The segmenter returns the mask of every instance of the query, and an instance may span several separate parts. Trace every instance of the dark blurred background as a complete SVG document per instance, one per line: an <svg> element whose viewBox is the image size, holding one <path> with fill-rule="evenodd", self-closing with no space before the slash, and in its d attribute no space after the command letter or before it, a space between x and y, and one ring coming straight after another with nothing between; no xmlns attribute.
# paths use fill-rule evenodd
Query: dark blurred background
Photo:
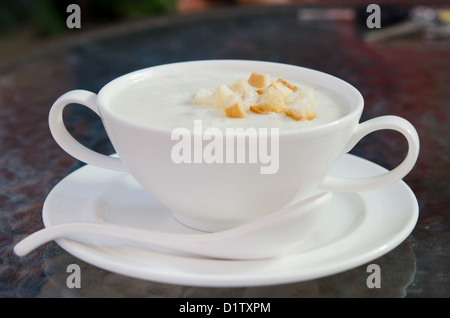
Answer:
<svg viewBox="0 0 450 318"><path fill-rule="evenodd" d="M365 20L366 14L365 9L370 2L385 6L391 6L390 10L383 9L383 25L394 23L407 17L408 11L401 8L404 4L430 4L430 1L417 1L399 0L395 1L381 0L355 0L351 1L323 0L0 0L0 66L5 64L19 55L25 54L42 44L51 41L55 42L59 37L95 31L112 25L148 19L157 16L179 14L183 15L225 7L236 6L279 5L297 3L303 3L309 5L324 4L355 4L360 6ZM69 29L66 25L66 20L69 15L67 8L69 4L78 4L81 9L81 29ZM438 4L449 3L449 0L431 1Z"/></svg>

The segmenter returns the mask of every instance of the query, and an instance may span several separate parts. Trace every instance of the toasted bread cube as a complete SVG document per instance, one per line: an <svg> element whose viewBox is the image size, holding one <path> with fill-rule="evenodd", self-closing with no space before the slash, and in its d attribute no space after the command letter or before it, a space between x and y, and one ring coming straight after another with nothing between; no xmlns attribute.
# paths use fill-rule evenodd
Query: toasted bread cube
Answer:
<svg viewBox="0 0 450 318"><path fill-rule="evenodd" d="M252 89L248 91L242 99L244 106L245 111L248 111L250 107L251 106L257 104L259 99L259 95L258 94L255 90Z"/></svg>
<svg viewBox="0 0 450 318"><path fill-rule="evenodd" d="M219 109L224 109L230 105L231 104L230 100L238 97L229 86L223 84L219 86L218 86L215 90L212 97L214 106Z"/></svg>
<svg viewBox="0 0 450 318"><path fill-rule="evenodd" d="M276 89L281 96L283 97L285 104L289 103L292 96L293 96L293 92L292 89L289 88L283 84L279 82L272 82L269 87L268 90L268 92L272 88Z"/></svg>
<svg viewBox="0 0 450 318"><path fill-rule="evenodd" d="M231 87L233 91L237 93L242 97L244 97L248 92L248 91L252 90L252 88L250 84L248 82L241 78L242 79L237 80Z"/></svg>
<svg viewBox="0 0 450 318"><path fill-rule="evenodd" d="M259 101L257 105L253 105L252 111L263 114L267 114L271 112L280 113L284 111L286 107L286 103L290 100L293 92L291 90L280 83L272 82L270 86L266 89L264 93L259 96Z"/></svg>
<svg viewBox="0 0 450 318"><path fill-rule="evenodd" d="M258 97L258 95L252 87L248 82L242 79L240 79L234 83L232 87L233 91L239 95L241 97L244 104L244 111L248 111L250 106L257 103Z"/></svg>
<svg viewBox="0 0 450 318"><path fill-rule="evenodd" d="M313 90L301 90L296 86L280 78L276 81L271 82L269 74L261 74L253 72L247 81L243 79L239 79L231 86L223 84L219 85L215 90L201 88L194 97L194 104L198 104L209 105L225 111L226 116L233 118L245 118L247 110L260 114L280 113L284 112L288 116L296 120L313 120L316 116L314 109L317 103Z"/></svg>
<svg viewBox="0 0 450 318"><path fill-rule="evenodd" d="M314 91L310 89L302 90L295 94L293 98L291 103L287 105L286 112L285 110L286 115L296 120L310 120L315 119L317 115L314 109L317 104L317 100L315 96Z"/></svg>
<svg viewBox="0 0 450 318"><path fill-rule="evenodd" d="M202 88L201 88L196 94L194 98L194 104L199 105L209 105L213 103L213 91L208 89Z"/></svg>
<svg viewBox="0 0 450 318"><path fill-rule="evenodd" d="M242 118L246 117L245 110L245 106L239 93L233 91L231 87L226 85L219 85L214 92L213 97L214 107L225 110L225 114L229 117L234 118Z"/></svg>
<svg viewBox="0 0 450 318"><path fill-rule="evenodd" d="M294 92L298 90L299 88L296 86L280 78L276 81L284 85L290 89Z"/></svg>
<svg viewBox="0 0 450 318"><path fill-rule="evenodd" d="M232 105L226 108L225 109L226 116L232 118L243 118L247 117L243 107L244 106L243 103L238 101Z"/></svg>
<svg viewBox="0 0 450 318"><path fill-rule="evenodd" d="M272 112L271 110L266 107L265 107L261 105L253 105L248 109L253 112L259 114L268 114Z"/></svg>
<svg viewBox="0 0 450 318"><path fill-rule="evenodd" d="M249 84L257 88L262 88L266 86L270 83L270 76L267 74L260 74L253 72L249 78L248 81Z"/></svg>
<svg viewBox="0 0 450 318"><path fill-rule="evenodd" d="M256 113L263 114L268 114L273 112L278 113L285 111L286 107L285 108L284 103L276 104L261 103L261 104L251 106L250 109L252 111Z"/></svg>
<svg viewBox="0 0 450 318"><path fill-rule="evenodd" d="M291 108L292 109L286 109L285 114L290 117L298 121L303 120L312 120L316 118L317 116L316 112L311 110L304 111Z"/></svg>

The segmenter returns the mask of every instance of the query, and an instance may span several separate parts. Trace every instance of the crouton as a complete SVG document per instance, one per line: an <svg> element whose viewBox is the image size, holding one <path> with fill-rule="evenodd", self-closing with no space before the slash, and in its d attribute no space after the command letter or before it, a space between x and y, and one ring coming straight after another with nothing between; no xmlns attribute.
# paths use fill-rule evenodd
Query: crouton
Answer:
<svg viewBox="0 0 450 318"><path fill-rule="evenodd" d="M317 100L315 96L314 91L310 89L307 89L295 94L291 103L287 107L285 111L286 115L296 120L313 120L317 115L314 109L317 104Z"/></svg>
<svg viewBox="0 0 450 318"><path fill-rule="evenodd" d="M288 88L282 84L277 82L272 82L268 88L260 95L258 104L250 108L254 112L262 114L267 114L271 112L280 113L286 109L286 105L289 101L293 93L291 89Z"/></svg>
<svg viewBox="0 0 450 318"><path fill-rule="evenodd" d="M252 105L254 106L250 106L249 110L255 113L260 114L268 114L272 112L271 108L263 107L260 105Z"/></svg>
<svg viewBox="0 0 450 318"><path fill-rule="evenodd" d="M270 83L270 76L266 74L260 74L253 72L249 78L248 81L249 84L257 88L262 88L266 86Z"/></svg>
<svg viewBox="0 0 450 318"><path fill-rule="evenodd" d="M234 104L235 100L239 97L229 86L222 84L216 88L212 96L212 104L217 108L222 110L228 107L233 104Z"/></svg>
<svg viewBox="0 0 450 318"><path fill-rule="evenodd" d="M296 120L311 120L317 117L314 109L317 103L313 89L301 89L287 81L280 78L276 81L271 82L269 74L261 74L253 72L247 81L243 79L239 79L231 86L223 84L219 85L215 90L201 88L194 97L194 104L210 105L224 111L226 116L232 118L243 118L247 117L247 110L259 114L282 113Z"/></svg>
<svg viewBox="0 0 450 318"><path fill-rule="evenodd" d="M208 105L212 103L213 101L213 91L208 89L202 88L201 88L196 94L194 98L194 104L199 105Z"/></svg>
<svg viewBox="0 0 450 318"><path fill-rule="evenodd" d="M299 88L296 86L280 78L276 81L284 85L289 88L294 92L298 90Z"/></svg>
<svg viewBox="0 0 450 318"><path fill-rule="evenodd" d="M243 118L247 117L243 107L243 103L241 102L237 102L232 105L226 108L225 109L225 113L227 117L234 118Z"/></svg>

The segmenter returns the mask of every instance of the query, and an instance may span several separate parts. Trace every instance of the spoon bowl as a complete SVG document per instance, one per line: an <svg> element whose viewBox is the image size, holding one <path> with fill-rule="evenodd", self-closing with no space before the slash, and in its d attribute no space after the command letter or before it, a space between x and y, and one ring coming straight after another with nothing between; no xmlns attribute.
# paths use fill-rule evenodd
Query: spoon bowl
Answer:
<svg viewBox="0 0 450 318"><path fill-rule="evenodd" d="M321 217L327 209L332 196L331 192L324 192L288 206L278 211L235 228L218 232L194 234L180 234L159 232L118 225L95 222L76 222L57 225L40 230L32 234L21 241L13 248L17 256L24 256L39 246L52 240L64 237L76 240L79 237L89 235L113 238L131 241L149 246L166 248L172 250L207 257L225 259L239 259L244 260L270 258L281 256L288 253L300 245L314 232Z"/></svg>

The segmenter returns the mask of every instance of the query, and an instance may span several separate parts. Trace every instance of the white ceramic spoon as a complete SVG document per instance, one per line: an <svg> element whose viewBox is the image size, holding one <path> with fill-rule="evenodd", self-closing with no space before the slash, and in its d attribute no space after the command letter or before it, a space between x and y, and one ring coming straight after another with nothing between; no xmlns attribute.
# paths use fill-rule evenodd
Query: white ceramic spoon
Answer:
<svg viewBox="0 0 450 318"><path fill-rule="evenodd" d="M75 240L82 235L100 236L126 240L148 245L161 247L202 256L225 259L256 259L277 257L287 253L300 245L316 228L318 221L325 211L332 196L331 192L324 192L293 204L276 212L233 229L211 233L189 234L166 233L134 228L125 226L95 222L68 223L45 228L34 233L19 242L13 249L18 256L24 256L39 246L52 240L63 237Z"/></svg>

